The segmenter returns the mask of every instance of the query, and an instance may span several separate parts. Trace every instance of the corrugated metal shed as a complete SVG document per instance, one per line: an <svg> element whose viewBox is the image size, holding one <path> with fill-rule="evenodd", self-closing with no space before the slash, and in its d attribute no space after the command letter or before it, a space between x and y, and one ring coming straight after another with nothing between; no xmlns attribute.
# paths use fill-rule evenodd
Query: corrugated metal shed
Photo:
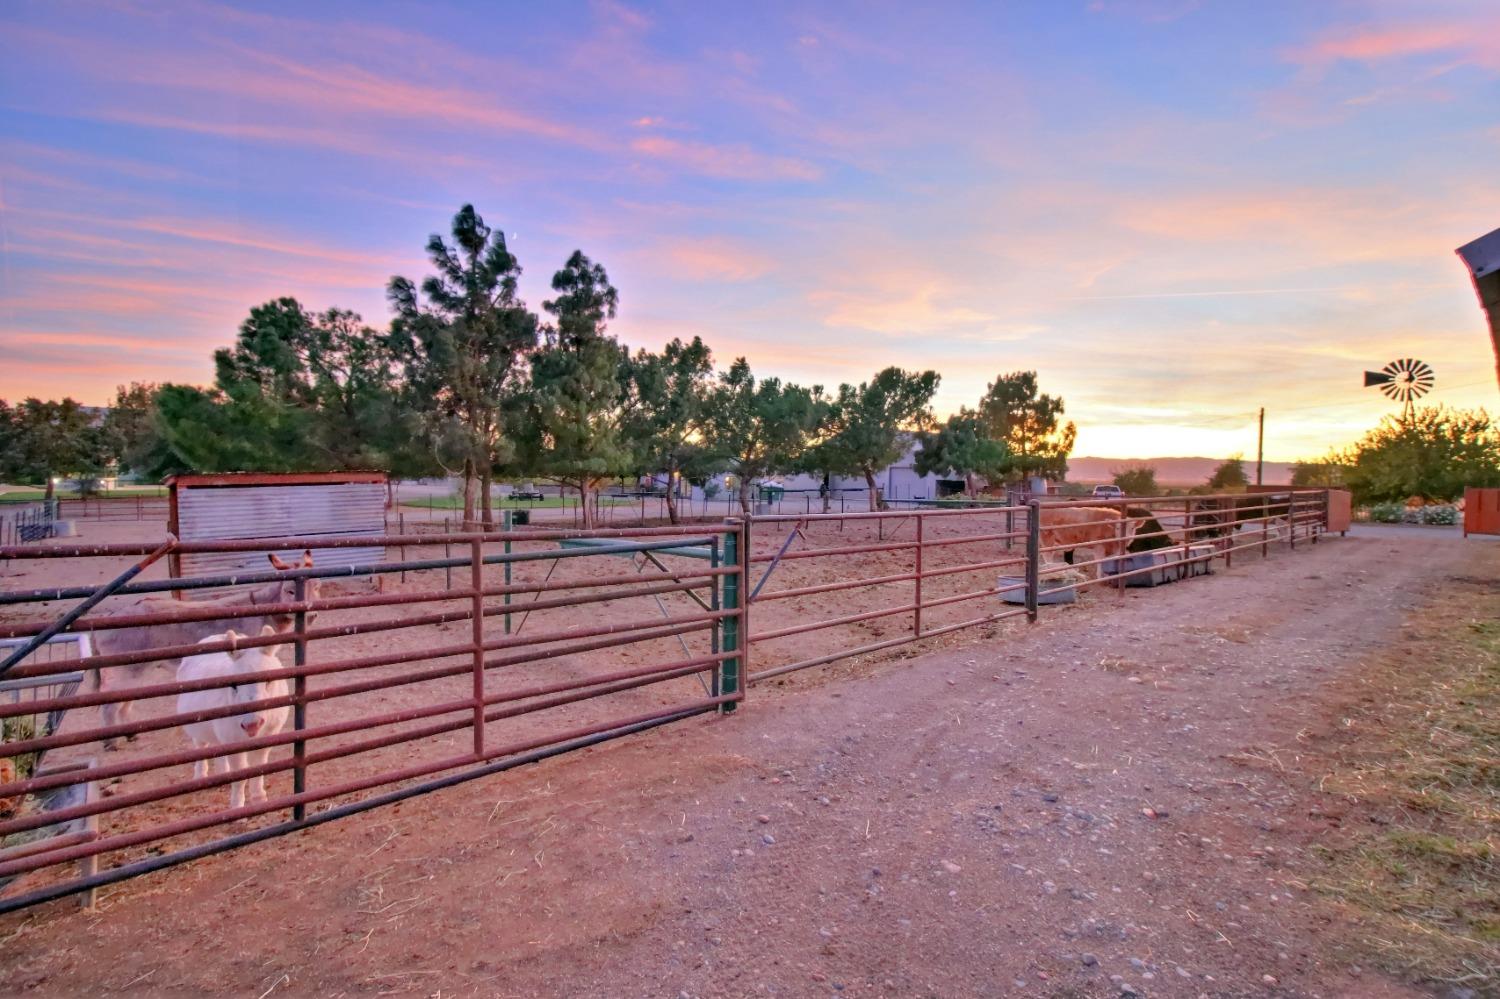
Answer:
<svg viewBox="0 0 1500 999"><path fill-rule="evenodd" d="M313 539L384 534L386 483L383 473L319 473L315 474L239 474L180 476L170 479L170 529L182 541L239 540L280 537ZM172 575L179 578L267 569L266 552L184 553L172 558ZM316 549L314 559L317 567L346 567L385 560L383 547ZM300 557L302 547L275 550L288 562Z"/></svg>

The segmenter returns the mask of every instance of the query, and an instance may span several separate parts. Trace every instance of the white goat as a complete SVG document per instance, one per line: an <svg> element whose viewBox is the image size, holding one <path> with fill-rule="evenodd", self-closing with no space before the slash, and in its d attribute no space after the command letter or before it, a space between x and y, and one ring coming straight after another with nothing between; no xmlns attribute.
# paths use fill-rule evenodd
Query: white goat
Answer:
<svg viewBox="0 0 1500 999"><path fill-rule="evenodd" d="M292 711L287 705L187 723L182 727L195 748L237 744L243 740L277 734L284 728ZM176 677L181 681L240 676L282 668L272 645L228 652L215 652L184 657ZM190 713L287 696L292 691L286 678L236 683L178 694L176 713ZM270 755L268 746L217 757L226 773L264 764ZM230 808L238 808L246 804L246 781L240 780L230 785ZM264 774L250 779L250 800L266 800ZM234 643L245 637L231 630L223 634L205 637L199 644L224 640ZM194 779L208 776L212 771L211 760L198 760L194 768ZM262 636L276 634L278 629L267 623L260 632Z"/></svg>

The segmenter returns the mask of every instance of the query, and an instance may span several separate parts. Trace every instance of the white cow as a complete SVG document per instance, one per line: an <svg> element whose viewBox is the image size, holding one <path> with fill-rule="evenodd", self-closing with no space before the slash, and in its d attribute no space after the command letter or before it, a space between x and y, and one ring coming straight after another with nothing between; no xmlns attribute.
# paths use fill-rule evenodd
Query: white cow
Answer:
<svg viewBox="0 0 1500 999"><path fill-rule="evenodd" d="M277 734L284 728L291 713L290 705L256 710L189 723L182 726L190 742L197 748L235 744L247 739ZM178 681L184 681L243 675L281 669L281 664L272 645L228 652L215 652L185 657L178 671ZM189 713L288 696L292 691L287 679L273 678L180 693L175 704L177 713ZM218 759L226 773L264 764L270 755L268 747L226 754ZM230 808L239 808L246 803L245 780L230 785ZM251 779L250 800L266 800L264 774ZM200 643L228 640L233 643L245 637L231 630L223 634L205 637ZM203 778L212 772L210 759L195 762L194 778ZM277 634L275 626L266 624L261 631L262 636Z"/></svg>

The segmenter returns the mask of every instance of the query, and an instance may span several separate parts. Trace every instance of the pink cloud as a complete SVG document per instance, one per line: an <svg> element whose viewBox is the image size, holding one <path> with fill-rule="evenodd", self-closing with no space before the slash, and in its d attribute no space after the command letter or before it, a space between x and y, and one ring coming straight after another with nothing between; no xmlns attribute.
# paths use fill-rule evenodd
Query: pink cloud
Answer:
<svg viewBox="0 0 1500 999"><path fill-rule="evenodd" d="M726 146L654 136L637 139L630 146L636 152L690 171L727 179L756 180L788 180L813 181L822 177L822 170L816 165L803 160L760 153L743 144Z"/></svg>
<svg viewBox="0 0 1500 999"><path fill-rule="evenodd" d="M681 240L670 243L663 250L665 257L671 261L674 270L692 279L703 281L742 282L762 277L774 268L776 262L770 256L730 241L716 238L699 240Z"/></svg>
<svg viewBox="0 0 1500 999"><path fill-rule="evenodd" d="M1309 45L1290 50L1286 55L1291 61L1310 66L1323 66L1342 60L1372 63L1418 56L1447 53L1465 61L1500 69L1500 17L1493 16L1473 22L1435 22L1359 28L1332 33Z"/></svg>
<svg viewBox="0 0 1500 999"><path fill-rule="evenodd" d="M185 172L175 168L133 159L97 155L76 150L25 142L11 142L4 145L4 154L12 162L22 158L70 167L99 168L115 173L147 180L180 181L189 178Z"/></svg>
<svg viewBox="0 0 1500 999"><path fill-rule="evenodd" d="M134 351L165 353L180 353L184 351L184 344L164 342L157 337L142 337L74 331L21 330L10 330L6 336L14 344L61 345L71 347L103 347Z"/></svg>
<svg viewBox="0 0 1500 999"><path fill-rule="evenodd" d="M277 255L260 251L254 240L249 246L219 244L211 249L181 236L189 230L180 230L163 240L125 239L70 226L37 225L18 212L18 221L11 224L10 251L48 258L86 262L134 272L145 270L201 274L206 271L239 277L235 287L266 283L267 279L283 283L285 287L354 288L367 290L380 282L393 267L400 269L395 257L383 262L380 258L363 259L355 255L343 263L323 261L322 256L294 255L290 261L279 260ZM102 228L115 228L116 222L96 220L94 224ZM144 232L126 221L118 224L127 231Z"/></svg>

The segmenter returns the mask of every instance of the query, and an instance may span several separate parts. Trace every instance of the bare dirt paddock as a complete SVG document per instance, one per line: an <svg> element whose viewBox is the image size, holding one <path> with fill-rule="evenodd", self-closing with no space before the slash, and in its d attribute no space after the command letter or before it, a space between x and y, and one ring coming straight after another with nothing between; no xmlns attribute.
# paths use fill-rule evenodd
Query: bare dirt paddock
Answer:
<svg viewBox="0 0 1500 999"><path fill-rule="evenodd" d="M1230 571L1156 590L1099 593L1030 627L960 633L948 648L816 669L752 687L741 713L693 720L112 887L92 915L61 902L0 920L0 989L41 994L788 996L819 995L1021 996L1169 995L1420 995L1355 966L1361 927L1308 886L1311 847L1340 834L1345 808L1316 790L1319 733L1336 731L1366 659L1403 639L1403 616L1454 576L1500 576L1495 546L1378 535L1241 560Z"/></svg>

